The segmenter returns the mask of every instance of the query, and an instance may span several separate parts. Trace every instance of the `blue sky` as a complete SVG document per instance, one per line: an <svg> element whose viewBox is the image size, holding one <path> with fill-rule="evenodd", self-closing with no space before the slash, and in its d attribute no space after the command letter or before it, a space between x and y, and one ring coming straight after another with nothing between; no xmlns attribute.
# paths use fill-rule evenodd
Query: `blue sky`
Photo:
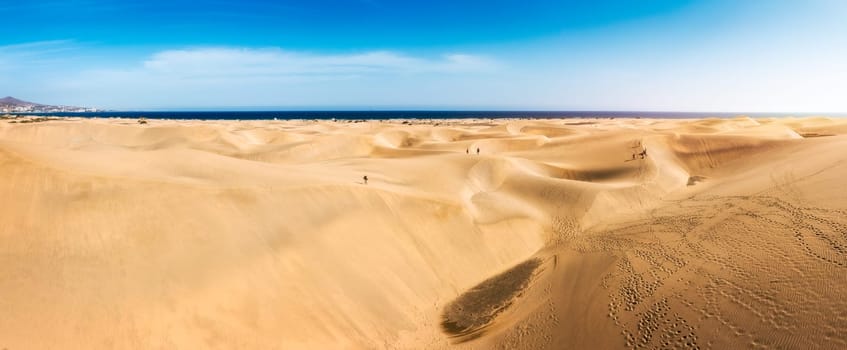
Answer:
<svg viewBox="0 0 847 350"><path fill-rule="evenodd" d="M42 103L81 105L115 109L471 109L639 110L766 112L847 112L847 2L840 0L736 0L456 1L315 0L311 1L164 1L49 0L0 3L0 93Z"/></svg>

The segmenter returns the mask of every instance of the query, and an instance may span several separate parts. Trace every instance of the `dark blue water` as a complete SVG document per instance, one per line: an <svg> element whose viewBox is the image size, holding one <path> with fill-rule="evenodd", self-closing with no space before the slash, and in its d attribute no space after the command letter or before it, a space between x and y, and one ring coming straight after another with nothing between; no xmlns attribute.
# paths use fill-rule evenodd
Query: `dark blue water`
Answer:
<svg viewBox="0 0 847 350"><path fill-rule="evenodd" d="M330 119L349 120L412 119L447 119L470 118L609 118L695 118L718 117L735 117L739 113L702 113L680 112L624 112L616 111L612 112L594 111L111 111L102 112L85 112L33 113L34 115L47 116L102 117L165 119L216 120L258 120L279 119L283 120L298 119L310 119L326 120Z"/></svg>

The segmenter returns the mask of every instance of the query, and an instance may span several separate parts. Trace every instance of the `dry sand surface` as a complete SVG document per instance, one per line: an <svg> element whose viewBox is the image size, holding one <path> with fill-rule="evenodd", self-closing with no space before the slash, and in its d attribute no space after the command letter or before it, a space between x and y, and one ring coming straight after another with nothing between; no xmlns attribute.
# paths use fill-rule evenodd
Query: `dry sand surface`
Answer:
<svg viewBox="0 0 847 350"><path fill-rule="evenodd" d="M22 123L0 122L0 349L132 348L155 349L434 349L757 348L847 348L847 119L740 119L669 120L475 120L434 122L230 121L150 121L146 126L127 119L67 119ZM646 148L646 158L631 156Z"/></svg>

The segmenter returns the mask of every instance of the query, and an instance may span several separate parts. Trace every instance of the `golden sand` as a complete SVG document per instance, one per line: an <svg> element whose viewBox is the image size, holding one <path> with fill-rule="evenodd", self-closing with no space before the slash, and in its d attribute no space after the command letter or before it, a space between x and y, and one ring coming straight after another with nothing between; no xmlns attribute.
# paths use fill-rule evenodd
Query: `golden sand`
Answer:
<svg viewBox="0 0 847 350"><path fill-rule="evenodd" d="M73 348L437 349L692 348L847 348L847 120L826 118L786 119L737 118L692 120L475 120L431 122L187 121L96 119L65 119L23 123L0 122L0 349Z"/></svg>

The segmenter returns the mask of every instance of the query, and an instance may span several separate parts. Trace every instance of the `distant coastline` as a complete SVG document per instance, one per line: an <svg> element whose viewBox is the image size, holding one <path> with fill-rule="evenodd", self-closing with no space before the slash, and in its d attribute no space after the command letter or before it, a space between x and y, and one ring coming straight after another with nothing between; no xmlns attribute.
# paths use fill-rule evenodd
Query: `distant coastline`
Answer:
<svg viewBox="0 0 847 350"><path fill-rule="evenodd" d="M286 120L305 119L328 120L334 119L343 120L425 119L472 119L476 118L497 119L514 119L518 118L533 119L607 118L646 118L669 119L726 118L731 118L740 116L761 117L799 117L816 116L843 117L845 114L811 113L778 113L674 112L610 111L452 111L445 110L429 111L418 110L410 111L397 110L393 111L325 111L316 110L312 111L111 111L77 112L27 113L13 113L14 115L29 116L81 117L96 118L131 118L198 120Z"/></svg>
<svg viewBox="0 0 847 350"><path fill-rule="evenodd" d="M101 112L102 110L90 107L83 107L60 105L49 105L21 100L11 96L0 98L0 113L9 114L32 113L53 113L84 112Z"/></svg>

